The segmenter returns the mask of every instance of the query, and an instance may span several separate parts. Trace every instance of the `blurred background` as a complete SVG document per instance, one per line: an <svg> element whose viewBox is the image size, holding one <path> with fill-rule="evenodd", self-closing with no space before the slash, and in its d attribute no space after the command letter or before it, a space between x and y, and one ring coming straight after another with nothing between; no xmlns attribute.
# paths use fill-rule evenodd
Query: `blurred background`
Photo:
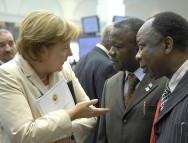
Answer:
<svg viewBox="0 0 188 143"><path fill-rule="evenodd" d="M100 35L105 25L111 24L113 22L119 21L127 18L130 16L134 16L145 20L149 17L159 12L166 11L173 11L183 16L188 20L188 0L0 0L0 28L5 28L13 32L15 37L17 38L19 32L19 28L20 24L26 15L35 10L43 9L51 11L57 14L65 17L73 22L83 29L83 33L79 36L77 40L71 42L71 48L73 52L73 56L68 59L71 64L78 61L80 57L84 55L100 41Z"/></svg>

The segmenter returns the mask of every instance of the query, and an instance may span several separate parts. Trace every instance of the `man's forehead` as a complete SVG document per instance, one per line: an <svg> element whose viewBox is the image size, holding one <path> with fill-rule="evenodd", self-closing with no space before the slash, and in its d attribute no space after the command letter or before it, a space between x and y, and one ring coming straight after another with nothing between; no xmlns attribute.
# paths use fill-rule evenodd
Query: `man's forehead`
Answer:
<svg viewBox="0 0 188 143"><path fill-rule="evenodd" d="M110 35L110 37L117 38L117 37L120 38L122 37L123 38L129 35L130 35L130 29L128 27L124 27L118 28L120 27L114 27L111 32Z"/></svg>
<svg viewBox="0 0 188 143"><path fill-rule="evenodd" d="M154 28L152 27L152 23L154 19L152 18L150 19L148 19L141 27L138 32L136 36L137 41L139 38L144 36L145 37L150 37L152 33L153 35L155 32Z"/></svg>
<svg viewBox="0 0 188 143"><path fill-rule="evenodd" d="M6 33L11 34L11 32L5 29L0 29L0 35L6 34L8 34Z"/></svg>
<svg viewBox="0 0 188 143"><path fill-rule="evenodd" d="M11 36L6 36L6 37L2 35L0 35L0 43L9 42L14 42L14 38Z"/></svg>
<svg viewBox="0 0 188 143"><path fill-rule="evenodd" d="M138 32L146 32L150 30L151 28L152 30L152 25L154 18L150 18L152 19L149 19L146 21L145 22L141 27Z"/></svg>
<svg viewBox="0 0 188 143"><path fill-rule="evenodd" d="M5 39L10 38L8 39L12 38L10 39L14 38L12 34L10 33L1 33L0 36L1 40L3 38L7 38Z"/></svg>
<svg viewBox="0 0 188 143"><path fill-rule="evenodd" d="M13 37L13 35L9 32L5 32L7 33L1 33L0 35L1 39L3 37Z"/></svg>

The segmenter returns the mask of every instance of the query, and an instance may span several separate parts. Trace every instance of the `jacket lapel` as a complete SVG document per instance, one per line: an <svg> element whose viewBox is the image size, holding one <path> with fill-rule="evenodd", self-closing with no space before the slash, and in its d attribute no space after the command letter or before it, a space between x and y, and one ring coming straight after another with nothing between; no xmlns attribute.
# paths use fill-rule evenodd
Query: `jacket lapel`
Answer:
<svg viewBox="0 0 188 143"><path fill-rule="evenodd" d="M26 60L24 59L23 58L21 55L17 54L16 53L15 60L20 67L23 73L29 81L31 81L34 86L39 89L39 91L43 94L44 94L48 91L47 90L42 82L39 78L36 73Z"/></svg>
<svg viewBox="0 0 188 143"><path fill-rule="evenodd" d="M125 112L124 97L124 80L125 76L124 72L120 72L118 77L114 82L113 88L114 86L115 88L113 89L117 89L118 90L114 91L114 95L111 96L116 96L115 100L117 103L117 105L120 109L123 114Z"/></svg>
<svg viewBox="0 0 188 143"><path fill-rule="evenodd" d="M36 73L27 61L24 59L23 58L20 54L16 54L15 59L16 63L20 66L20 68L25 76L28 80L29 81L41 92L41 95L44 95L48 90L40 79ZM63 73L60 73L56 74L56 72L54 73L49 75L49 79L50 83L49 84L49 88L52 88L60 79L64 78ZM40 95L39 94L36 98L38 97L39 99Z"/></svg>
<svg viewBox="0 0 188 143"><path fill-rule="evenodd" d="M188 81L188 72L187 72L180 81L175 89L171 94L169 97L169 98L165 104L165 105L162 111L160 111L158 119L156 123L161 119L170 111L180 102L187 96L188 90L187 86L184 85L187 85Z"/></svg>
<svg viewBox="0 0 188 143"><path fill-rule="evenodd" d="M130 103L127 108L125 112L125 114L128 112L138 103L144 98L158 86L158 85L154 79L153 80L147 75L145 75L143 79L140 83L140 85L139 85L134 93Z"/></svg>
<svg viewBox="0 0 188 143"><path fill-rule="evenodd" d="M46 93L47 91L47 90L42 82L36 74L32 75L27 77L32 83L36 88L38 88L42 95Z"/></svg>

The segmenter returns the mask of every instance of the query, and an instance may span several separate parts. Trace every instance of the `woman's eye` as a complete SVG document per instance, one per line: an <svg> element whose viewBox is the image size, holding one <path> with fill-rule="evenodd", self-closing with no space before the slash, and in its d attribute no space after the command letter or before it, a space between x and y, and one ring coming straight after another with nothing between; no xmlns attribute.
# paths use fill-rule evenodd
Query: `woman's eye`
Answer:
<svg viewBox="0 0 188 143"><path fill-rule="evenodd" d="M67 46L62 49L63 51L67 51L70 47L71 46Z"/></svg>
<svg viewBox="0 0 188 143"><path fill-rule="evenodd" d="M61 50L65 51L69 48L64 48Z"/></svg>

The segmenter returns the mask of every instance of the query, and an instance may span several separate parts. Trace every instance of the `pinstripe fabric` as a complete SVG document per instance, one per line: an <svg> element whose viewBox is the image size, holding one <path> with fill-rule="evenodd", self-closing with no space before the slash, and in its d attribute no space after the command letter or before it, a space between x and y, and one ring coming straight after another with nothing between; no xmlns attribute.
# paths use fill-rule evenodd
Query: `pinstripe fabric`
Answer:
<svg viewBox="0 0 188 143"><path fill-rule="evenodd" d="M156 122L158 118L158 115L160 111L161 103L161 97L158 102L157 107L155 114L153 123L152 128L150 140L150 143L154 143L154 125Z"/></svg>
<svg viewBox="0 0 188 143"><path fill-rule="evenodd" d="M162 111L159 114L158 119L155 125L155 143L188 143L188 72L187 72L174 90L169 97L167 102L166 102L164 107Z"/></svg>

